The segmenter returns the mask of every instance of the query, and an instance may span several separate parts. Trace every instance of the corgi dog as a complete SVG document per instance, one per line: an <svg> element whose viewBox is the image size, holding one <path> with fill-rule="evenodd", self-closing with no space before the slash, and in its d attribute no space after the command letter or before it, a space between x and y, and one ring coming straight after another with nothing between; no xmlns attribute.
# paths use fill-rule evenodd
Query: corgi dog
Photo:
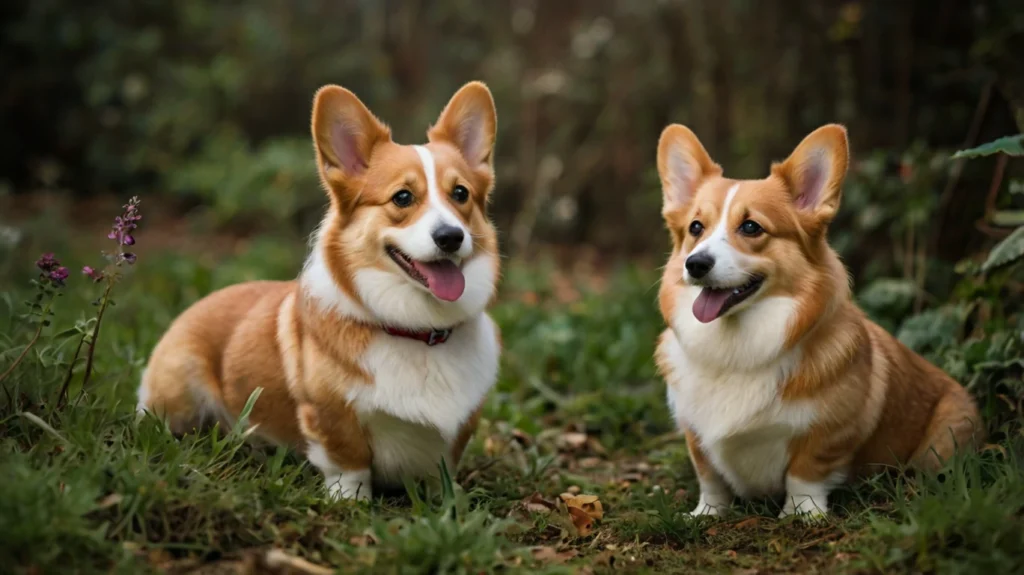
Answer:
<svg viewBox="0 0 1024 575"><path fill-rule="evenodd" d="M667 383L667 400L685 438L700 486L699 502L691 515L719 515L735 497L786 495L781 515L824 516L830 491L846 479L883 466L908 464L934 470L957 449L975 449L982 435L978 410L966 389L865 317L852 300L848 273L825 237L828 227L837 212L848 163L847 134L841 125L825 125L807 136L784 162L772 164L769 177L758 180L728 180L691 130L679 124L665 128L658 143L657 164L663 191L663 216L674 244L659 290L659 308L669 328L660 335L655 361Z"/></svg>
<svg viewBox="0 0 1024 575"><path fill-rule="evenodd" d="M178 435L210 422L232 423L256 388L263 389L249 416L258 437L296 448L324 475L330 497L368 499L377 487L401 487L405 478L436 480L442 459L453 471L477 424L485 397L498 378L500 332L485 310L495 295L500 269L496 232L485 211L494 183L493 152L497 117L491 92L481 83L472 81L454 95L427 134L425 145L400 145L392 141L390 130L351 92L339 86L325 86L316 93L312 117L312 134L319 175L330 202L300 276L292 282L256 281L224 288L195 303L175 320L154 349L141 381L138 409L156 414Z"/></svg>

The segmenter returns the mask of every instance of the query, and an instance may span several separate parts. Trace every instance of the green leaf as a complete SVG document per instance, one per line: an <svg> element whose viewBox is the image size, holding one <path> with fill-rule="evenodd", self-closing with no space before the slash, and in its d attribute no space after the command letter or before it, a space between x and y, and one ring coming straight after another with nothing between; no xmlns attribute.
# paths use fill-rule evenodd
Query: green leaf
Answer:
<svg viewBox="0 0 1024 575"><path fill-rule="evenodd" d="M1024 256L1024 226L1017 228L1017 229L993 248L981 268L981 272L986 272L999 267L1015 262Z"/></svg>
<svg viewBox="0 0 1024 575"><path fill-rule="evenodd" d="M1012 156L1024 156L1024 133L1012 136L1007 136L981 145L974 148L958 151L950 159L973 158L987 156L998 153L1003 153Z"/></svg>
<svg viewBox="0 0 1024 575"><path fill-rule="evenodd" d="M1001 210L993 213L991 218L993 225L1001 227L1009 227L1024 226L1024 210Z"/></svg>
<svg viewBox="0 0 1024 575"><path fill-rule="evenodd" d="M249 417L256 402L264 389L258 386L249 396L230 433L230 435L246 437L254 429L247 429L249 425Z"/></svg>

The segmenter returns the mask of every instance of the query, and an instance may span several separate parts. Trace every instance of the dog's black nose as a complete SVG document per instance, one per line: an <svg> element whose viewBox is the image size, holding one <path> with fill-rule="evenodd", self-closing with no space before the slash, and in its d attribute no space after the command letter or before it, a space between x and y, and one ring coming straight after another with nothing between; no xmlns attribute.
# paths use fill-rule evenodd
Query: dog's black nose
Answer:
<svg viewBox="0 0 1024 575"><path fill-rule="evenodd" d="M706 276L713 267L715 262L714 258L710 254L704 253L698 253L688 257L685 262L685 266L691 277L698 279Z"/></svg>
<svg viewBox="0 0 1024 575"><path fill-rule="evenodd" d="M443 225L432 232L432 236L435 243L441 250L447 253L454 253L460 248L464 240L464 233L462 229L458 227L447 225Z"/></svg>

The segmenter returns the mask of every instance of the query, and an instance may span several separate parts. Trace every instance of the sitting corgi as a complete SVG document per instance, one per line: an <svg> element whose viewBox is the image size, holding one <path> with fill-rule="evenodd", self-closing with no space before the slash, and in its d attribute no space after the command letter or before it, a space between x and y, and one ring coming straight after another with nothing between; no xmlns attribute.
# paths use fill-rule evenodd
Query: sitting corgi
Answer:
<svg viewBox="0 0 1024 575"><path fill-rule="evenodd" d="M494 183L492 153L496 132L496 111L489 89L475 81L458 90L428 133L428 144L412 146L393 143L389 131L352 92L334 85L319 89L313 106L312 133L320 177L331 202L299 279L288 282L256 281L228 287L200 300L178 317L153 351L139 390L139 407L165 419L174 433L184 433L203 423L234 421L255 389L263 390L250 415L259 435L301 451L324 474L329 494L335 498L371 498L373 486L400 487L404 478L436 478L442 458L453 470L476 426L485 396L496 381L500 350L499 330L484 311L494 296L500 268L496 232L485 211Z"/></svg>
<svg viewBox="0 0 1024 575"><path fill-rule="evenodd" d="M785 162L772 165L770 177L760 180L728 180L693 133L681 124L666 127L659 141L657 163L663 190L663 214L673 241L673 248L659 291L660 310L669 327L660 337L655 360L667 382L668 402L685 436L700 485L699 502L691 515L718 515L734 496L787 495L781 515L826 513L829 492L848 477L884 465L908 464L935 469L958 448L971 449L981 440L981 424L976 406L964 388L865 317L851 299L848 273L826 240L827 227L837 212L849 159L845 128L829 124L808 135Z"/></svg>

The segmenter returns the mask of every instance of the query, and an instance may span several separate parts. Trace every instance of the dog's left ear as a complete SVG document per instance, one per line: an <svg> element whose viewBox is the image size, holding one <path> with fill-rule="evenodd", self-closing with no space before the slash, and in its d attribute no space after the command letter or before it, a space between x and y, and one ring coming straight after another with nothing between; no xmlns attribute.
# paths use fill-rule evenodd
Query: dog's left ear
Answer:
<svg viewBox="0 0 1024 575"><path fill-rule="evenodd" d="M474 81L463 86L451 99L442 112L437 122L428 131L428 140L433 141L443 140L454 144L473 169L484 167L491 170L496 132L496 108L490 91L482 82Z"/></svg>
<svg viewBox="0 0 1024 575"><path fill-rule="evenodd" d="M821 224L826 225L832 221L839 208L842 186L847 170L849 159L847 133L842 125L830 124L819 128L807 136L784 162L773 165L771 171L773 175L782 178L786 183L793 197L794 202L798 209L814 215Z"/></svg>

